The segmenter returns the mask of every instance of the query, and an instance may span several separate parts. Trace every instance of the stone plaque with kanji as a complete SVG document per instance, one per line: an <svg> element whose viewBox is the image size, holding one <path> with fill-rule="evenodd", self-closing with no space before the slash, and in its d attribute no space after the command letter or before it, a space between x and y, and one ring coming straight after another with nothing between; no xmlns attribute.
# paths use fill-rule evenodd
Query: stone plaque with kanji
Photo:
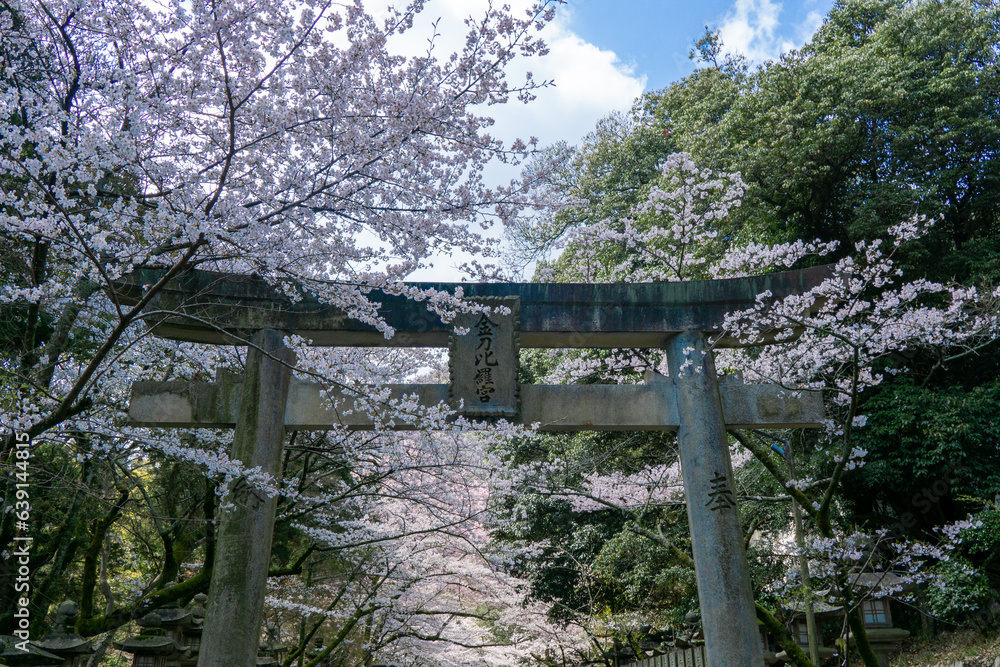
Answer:
<svg viewBox="0 0 1000 667"><path fill-rule="evenodd" d="M450 395L452 404L463 416L475 418L515 418L519 412L517 376L519 343L518 338L519 299L515 297L476 299L476 304L488 307L488 311L460 314L455 321L455 327L468 331L460 335L453 330L450 340Z"/></svg>

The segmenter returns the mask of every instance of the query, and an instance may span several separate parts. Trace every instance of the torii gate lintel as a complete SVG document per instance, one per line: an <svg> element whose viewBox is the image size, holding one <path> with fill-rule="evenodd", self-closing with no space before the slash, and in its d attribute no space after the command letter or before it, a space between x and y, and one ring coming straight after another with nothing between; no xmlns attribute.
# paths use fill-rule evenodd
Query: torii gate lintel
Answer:
<svg viewBox="0 0 1000 667"><path fill-rule="evenodd" d="M518 328L519 346L525 348L658 348L677 332L695 330L716 335L714 347L738 346L739 342L721 335L726 313L754 307L758 295L769 291L775 299L807 291L834 274L830 265L757 276L730 279L630 284L496 283L407 283L407 287L465 295L469 300L516 298L520 305ZM156 335L169 339L199 343L243 345L258 330L273 329L301 336L317 346L367 347L448 347L452 327L420 302L380 290L370 290L368 297L380 305L379 315L397 334L388 340L374 326L361 322L305 293L294 301L260 278L198 270L182 274L155 297L149 308L174 315L161 318L152 329ZM142 285L155 283L163 272L140 271L120 287L117 296L124 304L137 301Z"/></svg>

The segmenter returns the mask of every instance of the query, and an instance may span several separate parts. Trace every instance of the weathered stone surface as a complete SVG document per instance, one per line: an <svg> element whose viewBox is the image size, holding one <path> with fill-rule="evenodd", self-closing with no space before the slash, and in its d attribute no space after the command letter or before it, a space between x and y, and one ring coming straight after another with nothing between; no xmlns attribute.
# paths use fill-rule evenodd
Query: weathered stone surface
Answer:
<svg viewBox="0 0 1000 667"><path fill-rule="evenodd" d="M692 331L679 334L667 342L666 349L670 372L675 388L679 417L678 446L682 469L702 623L706 643L707 663L715 667L744 667L764 664L748 567L739 517L723 409L713 357L702 332Z"/></svg>
<svg viewBox="0 0 1000 667"><path fill-rule="evenodd" d="M757 295L769 289L775 298L806 291L832 275L832 268L826 266L745 278L699 281L628 284L453 283L413 283L423 289L432 288L454 293L460 288L468 299L514 296L520 300L520 344L524 347L631 347L658 348L667 335L691 329L717 334L726 312L752 307ZM372 292L372 300L382 304L379 312L398 334L388 341L377 330L307 296L294 303L258 278L193 270L169 285L151 305L151 309L179 313L161 320L154 330L157 335L178 340L230 344L239 342L233 336L245 338L258 329L272 328L305 336L321 346L361 346L446 347L451 327L423 305L398 296ZM146 271L134 275L119 289L122 300L135 296L139 286L156 281L156 273ZM731 345L734 341L723 339L720 345Z"/></svg>
<svg viewBox="0 0 1000 667"><path fill-rule="evenodd" d="M468 313L457 316L454 325L468 331L463 334L452 331L449 343L450 396L452 407L468 418L515 418L518 413L518 335L519 300L515 297L476 300L478 304L490 307L490 312Z"/></svg>
<svg viewBox="0 0 1000 667"><path fill-rule="evenodd" d="M677 428L677 415L672 385L521 385L521 422L526 425L539 424L542 431L564 431L673 430Z"/></svg>
<svg viewBox="0 0 1000 667"><path fill-rule="evenodd" d="M514 420L527 425L538 423L544 431L592 430L675 430L679 424L674 388L668 378L650 374L645 385L519 385L521 412ZM229 381L210 383L159 382L146 381L133 383L130 416L135 424L162 427L232 427L237 419L241 382L235 378ZM801 392L798 397L789 397L792 393L777 387L744 385L734 378L720 383L726 425L731 428L818 428L825 416L819 392ZM286 429L321 430L336 425L361 430L374 428L372 417L355 410L354 401L337 390L328 395L341 405L333 409L320 385L292 380L290 384L285 413ZM392 386L390 398L417 395L420 406L429 407L449 402L448 385L411 384ZM395 416L395 428L402 430L414 428L417 423Z"/></svg>
<svg viewBox="0 0 1000 667"><path fill-rule="evenodd" d="M241 478L231 482L230 496L233 506L222 513L218 529L215 562L212 573L205 627L198 663L201 667L248 667L255 664L274 526L277 496L268 496ZM256 467L280 480L285 414L291 370L295 360L294 353L283 345L283 335L273 330L265 330L253 335L247 358L245 376L240 384L220 383L222 387L240 387L238 404L231 393L224 398L229 403L213 404L216 408L230 408L235 404L239 405L231 456L250 468ZM197 400L202 394L196 391L186 395L197 399L188 408L183 407L182 393L172 393L168 404L176 409L198 412Z"/></svg>

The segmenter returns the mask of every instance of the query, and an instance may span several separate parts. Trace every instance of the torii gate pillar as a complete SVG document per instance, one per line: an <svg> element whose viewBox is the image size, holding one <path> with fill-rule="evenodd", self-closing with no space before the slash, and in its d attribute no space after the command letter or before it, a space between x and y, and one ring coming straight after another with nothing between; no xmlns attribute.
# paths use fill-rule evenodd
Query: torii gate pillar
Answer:
<svg viewBox="0 0 1000 667"><path fill-rule="evenodd" d="M714 359L704 334L698 331L686 331L673 336L666 343L669 372L674 385L679 419L678 441L706 652L706 663L712 667L745 667L763 664L762 648L756 618L752 589L735 495L732 467Z"/></svg>
<svg viewBox="0 0 1000 667"><path fill-rule="evenodd" d="M233 507L224 511L218 525L215 560L212 573L204 633L209 640L202 644L198 664L202 667L242 667L255 664L276 513L277 496L262 497L260 492L241 478L231 482L230 497ZM279 480L285 432L285 410L295 354L283 344L284 335L272 329L257 332L250 338L239 410L230 456L249 468L255 467Z"/></svg>

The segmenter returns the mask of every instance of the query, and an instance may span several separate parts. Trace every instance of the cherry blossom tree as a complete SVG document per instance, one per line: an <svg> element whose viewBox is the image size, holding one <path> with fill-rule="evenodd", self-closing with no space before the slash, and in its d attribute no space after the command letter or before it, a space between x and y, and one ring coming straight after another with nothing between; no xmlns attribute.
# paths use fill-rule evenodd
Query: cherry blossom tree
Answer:
<svg viewBox="0 0 1000 667"><path fill-rule="evenodd" d="M4 229L16 278L5 287L4 301L27 310L20 376L35 383L65 366L66 334L42 342L37 319L43 311L67 329L91 309L110 321L99 347L65 390L49 397L43 419L11 416L4 423L37 434L82 410L89 388L122 339L165 280L193 266L261 275L277 284L294 279L324 299L370 321L374 311L361 288L392 287L437 252L458 248L483 253L487 245L466 223L516 211L517 193L511 189L488 189L482 184L481 169L490 158L515 160L527 150L522 142L508 149L485 132L490 120L475 113L476 106L503 103L513 95L528 99L536 83L510 87L502 72L513 57L545 51L533 34L553 12L548 4L533 6L522 19L492 7L471 21L464 50L439 59L432 38L424 57L392 56L392 40L407 33L424 3L414 2L377 21L360 4L274 3L247 8L217 3L187 7L112 3L7 5L3 13L6 63L3 116ZM126 303L120 293L122 277L147 266L167 269L157 284L141 285Z"/></svg>
<svg viewBox="0 0 1000 667"><path fill-rule="evenodd" d="M317 507L305 516L297 504L288 504L286 511L295 515L299 531L316 546L307 577L272 578L268 606L279 619L302 619L304 635L289 659L294 659L318 633L325 633L322 657L333 656L345 664L366 664L372 659L388 662L457 665L472 661L506 666L521 657L558 648L571 650L578 639L571 633L557 632L538 605L525 599L522 583L503 571L503 555L486 551L486 535L481 522L485 509L490 470L486 468L479 438L459 432L434 435L434 447L404 437L377 449L369 444L370 465L379 465L379 470L364 470L357 464L350 477L362 480L381 477L381 482L350 484L344 476L330 481L324 494L308 494ZM406 458L394 457L391 448L406 448ZM369 457L352 458L356 463Z"/></svg>
<svg viewBox="0 0 1000 667"><path fill-rule="evenodd" d="M240 350L181 344L151 338L145 326L163 315L148 308L166 282L192 268L260 275L281 290L295 284L392 336L366 295L374 287L423 299L439 310L451 302L437 294L408 292L400 282L436 255L456 250L489 257L495 246L475 230L517 214L525 198L518 185L487 187L482 172L489 160L518 161L531 149L525 141L506 146L489 134L489 106L530 98L542 81L509 82L504 72L513 59L545 53L537 33L553 15L554 3L546 0L513 10L488 4L470 10L464 40L454 53L442 51L440 34L421 28L422 0L370 12L363 2L303 1L155 3L127 0L6 2L0 9L0 231L5 272L0 291L4 330L0 419L5 502L0 528L3 557L0 628L10 631L14 607L9 550L16 533L13 476L15 432L34 440L31 470L36 486L31 608L35 634L45 627L45 613L72 572L81 572L82 628L89 634L110 630L151 608L188 599L205 585L211 564L212 526L227 481L239 475L273 493L279 486L237 466L226 454L229 435L214 432L162 433L129 427L124 413L130 383L137 379L208 379L221 367L240 367ZM425 365L426 355L402 352L375 358L362 351L300 352L302 372L360 386L385 382ZM145 565L125 577L102 565L127 535L148 547L134 553ZM306 452L289 450L305 487L332 471L327 464L310 472ZM364 439L335 435L347 459L365 454ZM374 439L400 458L408 451L400 440L380 434ZM301 572L309 546L278 568ZM418 56L403 55L415 37L427 46ZM288 504L313 502L289 490ZM381 404L383 413L413 407Z"/></svg>
<svg viewBox="0 0 1000 667"><path fill-rule="evenodd" d="M570 230L563 244L578 244L585 260L578 259L578 265L587 272L581 278L600 281L645 282L667 280L677 281L704 276L706 266L723 245L719 240L731 208L738 207L745 187L739 174L714 173L708 169L699 169L686 153L672 153L664 162L659 180L650 187L645 200L633 208L632 217L618 220L607 219ZM589 253L616 246L620 251L620 261L608 267L606 260L592 268Z"/></svg>
<svg viewBox="0 0 1000 667"><path fill-rule="evenodd" d="M785 461L774 456L770 443L754 434L734 431L733 436L788 492L777 500L799 504L817 533L804 547L788 549L788 555L806 554L812 570L831 583L831 600L846 608L849 629L866 664L878 664L867 641L860 611L862 601L895 591L859 587L849 573L857 567L892 576L892 582L927 583L933 579L927 569L955 548L955 536L978 525L974 518L940 526L938 543L909 541L898 535L850 530L839 504L849 474L863 465L867 451L857 443L855 432L865 427L864 400L889 375L909 372L904 361L918 355L933 359L929 373L994 344L998 336L998 290L906 279L895 260L896 252L925 233L934 221L917 217L890 228L886 238L858 242L850 253L838 248L838 242L802 241L780 244L740 241L738 233L719 238L729 212L738 205L743 186L740 178L698 169L686 154L666 159L660 184L650 188L645 202L636 206L629 218L588 224L566 233L565 254L554 266L571 268L560 279L652 280L739 276L789 268L839 251L832 277L809 292L777 301L768 293L760 294L754 309L729 315L724 334L748 344L775 343L749 349L717 350L717 366L725 372L740 373L747 382L777 383L793 393L809 389L824 392L830 420L816 446L818 458L808 476L791 474ZM636 381L636 370L663 370L662 358L643 351L615 350L608 353L554 353L555 368L550 376L572 380ZM758 614L775 634L785 635L779 619L758 604ZM568 492L600 503L583 478ZM626 479L612 474L606 479L621 490L628 486ZM805 655L791 647L789 653L801 664L809 664ZM554 479L536 469L535 479ZM797 570L792 569L786 581L796 582ZM628 506L618 493L617 506ZM664 541L663 533L649 538Z"/></svg>
<svg viewBox="0 0 1000 667"><path fill-rule="evenodd" d="M769 451L746 434L734 434L787 486L789 493L814 522L819 536L808 545L811 569L834 581L832 600L844 606L852 633L867 664L877 664L866 643L860 605L869 595L880 597L893 592L879 589L858 591L847 573L863 561L877 572L895 574L892 580L913 583L928 581L925 569L931 559L946 560L959 532L982 524L967 520L940 527L944 547L914 543L877 531L872 533L844 532L831 518L846 475L863 465L867 451L856 444L854 432L865 427L868 418L860 413L865 392L879 385L887 375L905 373L904 353L931 352L936 358L934 369L993 344L1000 334L997 306L1000 290L980 294L978 288L936 283L922 279L907 281L893 259L896 248L923 235L931 221L916 217L889 229L891 248L885 251L882 240L856 243L855 252L836 263L834 276L805 294L788 297L775 304L763 293L754 309L728 316L727 331L747 344L759 340L775 329L783 329L784 344L765 347L759 352L733 351L727 358L731 370L738 370L752 382L774 382L795 391L810 388L825 392L830 417L817 448L828 457L827 479L795 478L775 462ZM729 273L741 262L791 263L811 252L830 252L831 245L797 243L771 247L755 246L736 250L720 264L719 272Z"/></svg>

